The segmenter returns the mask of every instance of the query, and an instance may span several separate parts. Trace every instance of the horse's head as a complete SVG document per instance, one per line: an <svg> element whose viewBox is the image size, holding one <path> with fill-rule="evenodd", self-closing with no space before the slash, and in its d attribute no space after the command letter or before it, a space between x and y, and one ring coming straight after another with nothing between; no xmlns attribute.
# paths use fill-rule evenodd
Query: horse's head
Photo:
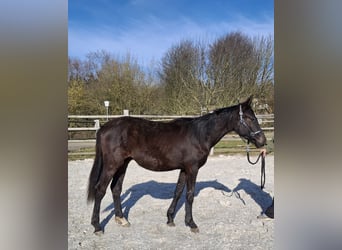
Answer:
<svg viewBox="0 0 342 250"><path fill-rule="evenodd" d="M234 129L236 133L247 140L252 143L258 148L263 147L266 143L266 138L258 122L258 120L255 115L254 112L251 107L252 97L249 97L245 102L241 103L237 106L238 108L236 115L237 115L237 121Z"/></svg>

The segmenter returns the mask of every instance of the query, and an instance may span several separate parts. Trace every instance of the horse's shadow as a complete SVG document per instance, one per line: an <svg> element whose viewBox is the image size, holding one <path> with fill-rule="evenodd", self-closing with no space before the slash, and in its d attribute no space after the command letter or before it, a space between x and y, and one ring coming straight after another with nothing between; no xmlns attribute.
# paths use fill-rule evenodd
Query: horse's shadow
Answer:
<svg viewBox="0 0 342 250"><path fill-rule="evenodd" d="M231 191L236 194L237 198L240 199L246 206L246 202L241 198L239 193L238 192L239 190L243 190L259 205L263 212L269 206L270 206L272 202L272 198L269 193L266 192L261 189L260 186L254 183L249 180L244 178L240 178L239 181L240 181L238 185Z"/></svg>
<svg viewBox="0 0 342 250"><path fill-rule="evenodd" d="M135 185L129 188L126 192L121 195L122 207L124 215L128 220L130 210L140 199L146 195L150 196L157 199L172 199L176 185L176 183L163 183L157 182L152 180L147 182ZM195 190L195 196L198 196L201 190L208 188L212 188L226 192L230 192L234 193L237 198L241 200L242 203L246 205L246 202L241 197L238 191L243 190L258 204L263 212L272 202L272 197L265 191L261 190L260 186L256 184L245 178L241 178L239 184L232 190L216 180L212 181L201 181L196 183ZM101 223L102 228L104 228L114 215L114 204L112 203L104 209L103 212L109 211L111 210L110 214L103 219ZM175 216L179 210L185 203L185 197L184 193L187 187L185 187L182 195L176 207Z"/></svg>
<svg viewBox="0 0 342 250"><path fill-rule="evenodd" d="M128 218L130 210L140 199L146 195L150 196L157 199L173 199L174 191L176 187L176 183L163 183L157 182L152 180L147 182L135 185L129 188L126 192L121 195L122 206L123 212L125 217ZM212 181L201 181L196 183L195 192L195 196L199 196L198 195L202 189L209 188L213 188L217 190L221 190L227 192L232 192L229 188L224 185L216 180ZM109 222L114 215L114 204L112 203L104 209L103 212L112 210L111 212L101 223L102 229ZM177 204L175 216L179 210L185 203L185 197L184 193L186 189L186 186L180 199Z"/></svg>

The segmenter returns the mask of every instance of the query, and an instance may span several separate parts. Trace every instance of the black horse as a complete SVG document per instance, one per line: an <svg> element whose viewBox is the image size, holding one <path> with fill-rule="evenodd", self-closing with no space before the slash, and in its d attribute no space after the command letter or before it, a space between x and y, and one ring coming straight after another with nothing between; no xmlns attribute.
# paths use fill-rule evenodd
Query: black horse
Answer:
<svg viewBox="0 0 342 250"><path fill-rule="evenodd" d="M114 202L115 220L124 226L128 226L129 222L124 218L120 198L124 176L129 162L133 159L141 166L152 171L167 171L181 169L172 202L167 212L167 222L168 226L174 226L174 217L177 204L186 183L187 187L185 209L185 224L190 227L192 232L199 232L198 228L192 217L192 205L194 197L196 178L199 170L206 162L211 148L226 134L234 130L237 134L251 142L258 148L266 144L266 138L251 107L252 96L242 103L234 106L219 109L209 114L195 118L182 118L167 122L157 122L131 117L123 117L111 120L102 126L97 133L96 146L96 155L89 179L88 192L88 202L95 200L91 223L95 228L95 233L103 232L99 222L100 203L110 182Z"/></svg>

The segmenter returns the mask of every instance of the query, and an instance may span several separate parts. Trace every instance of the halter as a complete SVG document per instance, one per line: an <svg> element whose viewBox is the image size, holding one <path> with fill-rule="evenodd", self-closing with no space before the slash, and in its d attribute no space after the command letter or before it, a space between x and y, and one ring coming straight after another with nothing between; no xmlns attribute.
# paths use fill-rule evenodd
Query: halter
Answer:
<svg viewBox="0 0 342 250"><path fill-rule="evenodd" d="M239 111L240 119L240 123L249 130L250 134L250 137L254 137L258 134L262 132L263 131L259 130L255 132L252 131L243 118L242 106L240 104L239 107Z"/></svg>
<svg viewBox="0 0 342 250"><path fill-rule="evenodd" d="M247 140L246 150L247 154L247 159L250 164L254 165L258 162L260 158L262 159L261 164L261 184L260 186L262 190L264 188L266 176L265 171L265 157L261 152L255 162L252 162L250 159L249 151L250 153L249 146L249 140ZM250 137L253 137L262 132L263 131L259 130L255 132L252 131L243 118L242 106L240 105L239 107L240 123L249 130L250 134Z"/></svg>

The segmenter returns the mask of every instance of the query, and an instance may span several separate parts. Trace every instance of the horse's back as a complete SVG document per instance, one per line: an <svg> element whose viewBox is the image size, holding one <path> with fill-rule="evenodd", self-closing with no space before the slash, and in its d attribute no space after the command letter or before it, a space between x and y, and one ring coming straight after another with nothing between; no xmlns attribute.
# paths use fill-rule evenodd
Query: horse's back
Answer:
<svg viewBox="0 0 342 250"><path fill-rule="evenodd" d="M190 148L188 119L184 120L176 120L169 122L156 122L133 117L123 117L114 119L102 126L99 135L103 142L101 147L106 147L105 151L109 152L116 157L121 157L132 158L140 165L145 168L156 171L164 171L181 168L188 146Z"/></svg>

